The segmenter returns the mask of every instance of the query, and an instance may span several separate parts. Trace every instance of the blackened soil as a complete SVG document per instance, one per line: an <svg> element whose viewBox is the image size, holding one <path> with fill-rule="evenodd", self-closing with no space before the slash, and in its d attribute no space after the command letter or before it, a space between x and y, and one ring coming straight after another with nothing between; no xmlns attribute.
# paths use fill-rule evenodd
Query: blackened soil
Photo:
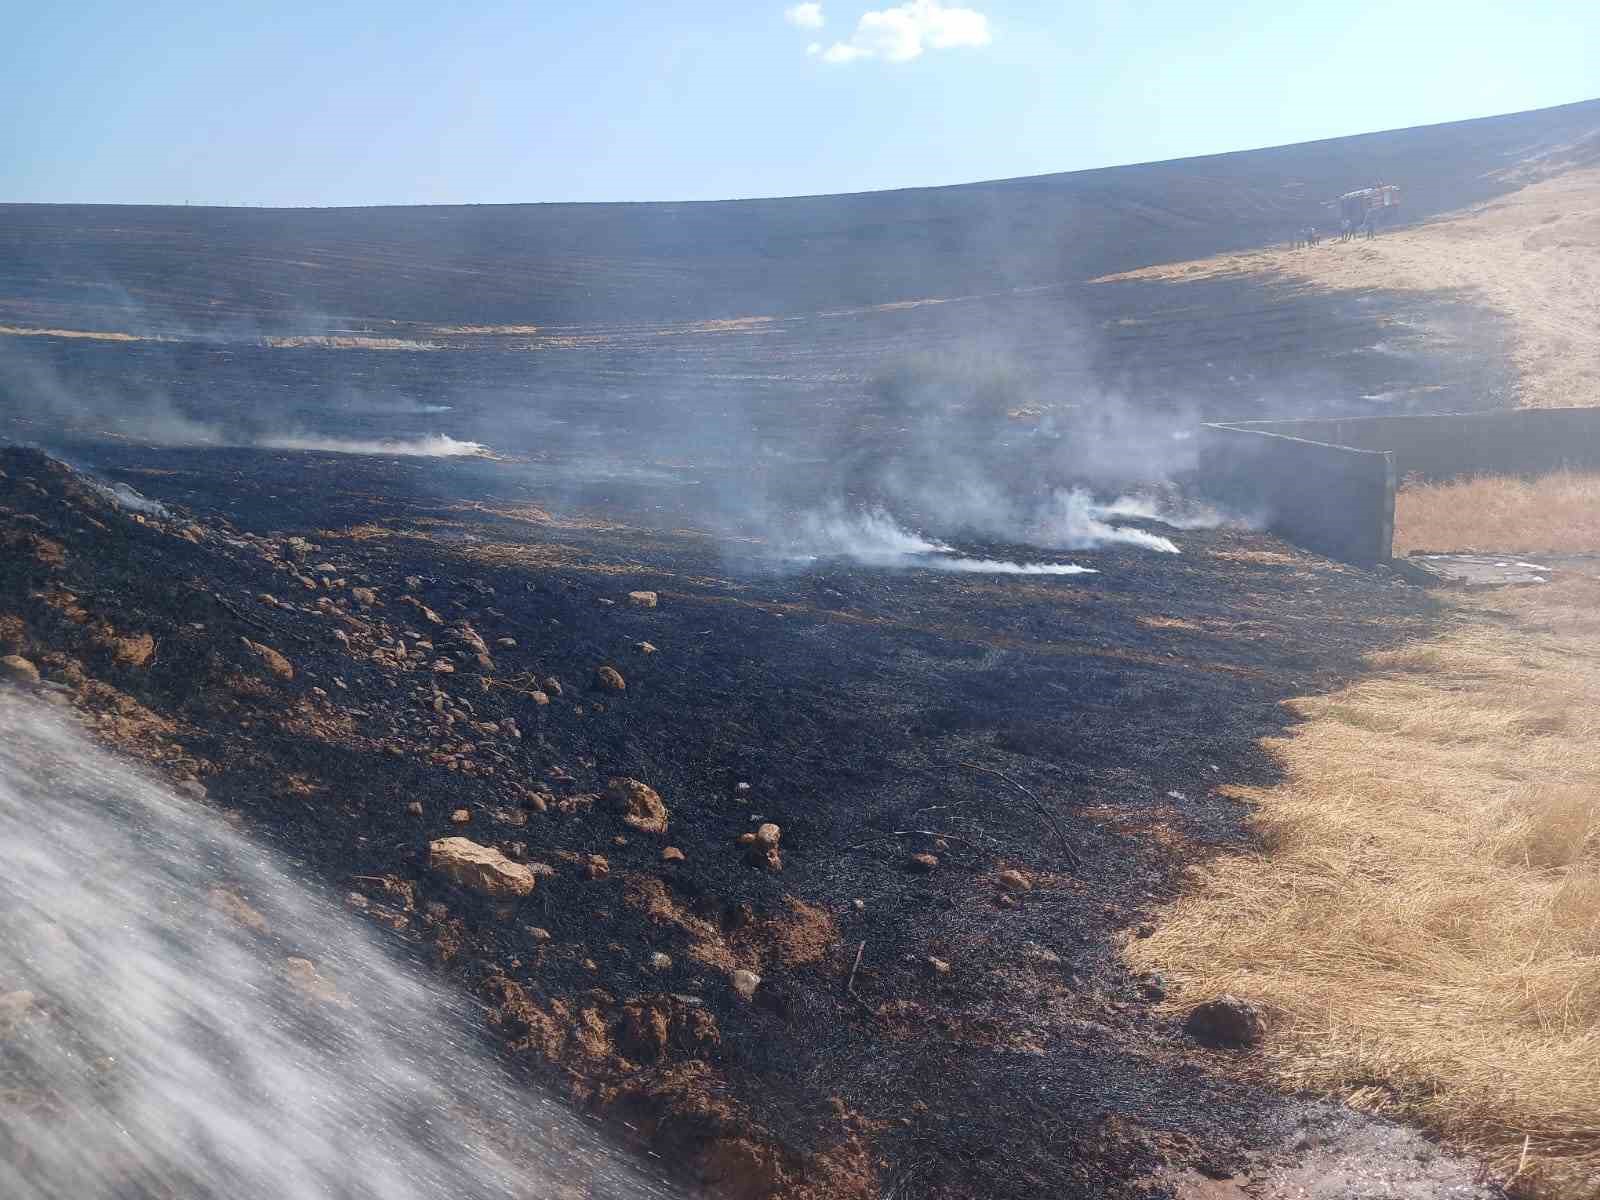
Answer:
<svg viewBox="0 0 1600 1200"><path fill-rule="evenodd" d="M491 1027L529 1071L620 1122L684 1175L728 1196L1096 1197L1147 1194L1159 1166L1223 1176L1280 1139L1300 1113L1298 1103L1239 1080L1241 1062L1194 1046L1156 1008L1162 981L1130 975L1118 954L1188 866L1243 838L1242 808L1221 790L1275 777L1258 741L1285 728L1284 698L1337 687L1370 652L1426 631L1431 606L1391 574L1328 563L1262 534L1224 530L1172 533L1181 555L1115 548L1069 556L1098 575L1015 577L817 564L785 572L752 569L709 536L511 502L467 503L418 485L429 465L237 452L127 452L108 473L175 507L165 518L123 512L42 454L0 453L0 652L26 655L110 739L179 776L199 775L212 803L236 813L397 939L491 1002ZM528 898L499 909L426 870L428 841L458 833L555 868ZM658 790L672 814L665 838L638 832L595 795L611 776L634 776ZM711 1014L717 1037L689 1036L674 1017L663 1045L638 1036L640 1004ZM735 839L765 820L782 826L782 872L752 866ZM489 644L489 667L447 632L465 622ZM277 649L295 672L281 680L243 640ZM763 976L752 1003L729 985L735 965ZM625 676L625 692L594 690L602 664ZM977 546L982 557L1040 557L1026 548ZM627 602L639 588L659 593L654 609Z"/></svg>

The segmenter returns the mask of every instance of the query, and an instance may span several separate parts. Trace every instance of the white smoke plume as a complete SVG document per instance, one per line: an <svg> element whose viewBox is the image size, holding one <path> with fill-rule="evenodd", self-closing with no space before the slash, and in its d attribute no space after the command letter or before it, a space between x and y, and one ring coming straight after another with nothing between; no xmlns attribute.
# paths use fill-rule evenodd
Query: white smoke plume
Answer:
<svg viewBox="0 0 1600 1200"><path fill-rule="evenodd" d="M910 531L881 509L848 512L841 504L803 514L791 529L777 537L781 555L787 561L813 562L839 558L877 568L916 568L958 573L1061 575L1096 573L1091 569L1074 564L1013 562L965 557L952 546Z"/></svg>
<svg viewBox="0 0 1600 1200"><path fill-rule="evenodd" d="M326 437L307 434L290 435L268 435L255 439L251 444L266 449L301 451L315 451L356 455L376 455L418 457L487 457L490 453L489 447L480 442L456 439L442 433L417 438L391 440Z"/></svg>
<svg viewBox="0 0 1600 1200"><path fill-rule="evenodd" d="M1264 525L1260 517L1225 511L1210 504L1190 500L1181 501L1144 495L1124 495L1100 507L1099 511L1106 516L1148 520L1178 530L1215 529L1225 527L1256 529Z"/></svg>
<svg viewBox="0 0 1600 1200"><path fill-rule="evenodd" d="M1046 503L1024 518L1019 527L1025 542L1058 549L1085 550L1110 545L1129 545L1162 553L1179 554L1179 548L1170 539L1134 527L1109 524L1106 518L1113 515L1133 516L1133 513L1116 513L1113 509L1099 505L1087 491L1080 489L1056 491Z"/></svg>
<svg viewBox="0 0 1600 1200"><path fill-rule="evenodd" d="M101 480L86 472L80 472L85 483L94 490L119 507L126 511L166 518L170 515L165 506L157 501L144 496L128 485L119 481L109 482Z"/></svg>
<svg viewBox="0 0 1600 1200"><path fill-rule="evenodd" d="M1096 574L1098 570L1073 563L1016 562L992 559L955 557L945 558L926 564L933 569L955 573L963 573L1052 576L1063 575Z"/></svg>
<svg viewBox="0 0 1600 1200"><path fill-rule="evenodd" d="M60 716L0 686L0 1009L0 1194L11 1200L113 1200L155 1196L209 1200L518 1200L569 1193L641 1200L674 1195L605 1145L596 1131L553 1099L510 1082L477 1044L470 1008L389 955L366 929L205 808L92 747Z"/></svg>

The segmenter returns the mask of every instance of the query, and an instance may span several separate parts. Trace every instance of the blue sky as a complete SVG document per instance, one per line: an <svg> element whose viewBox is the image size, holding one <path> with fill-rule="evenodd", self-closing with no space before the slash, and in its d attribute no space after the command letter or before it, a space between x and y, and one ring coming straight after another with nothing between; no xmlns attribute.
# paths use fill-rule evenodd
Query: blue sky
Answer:
<svg viewBox="0 0 1600 1200"><path fill-rule="evenodd" d="M6 0L0 53L0 200L298 205L689 199L838 192L971 181L1193 155L1522 110L1600 96L1600 0L1341 0L1237 0L1094 0L1079 4L1000 0L823 0L818 4L595 0L557 3L257 0L77 0L69 5Z"/></svg>

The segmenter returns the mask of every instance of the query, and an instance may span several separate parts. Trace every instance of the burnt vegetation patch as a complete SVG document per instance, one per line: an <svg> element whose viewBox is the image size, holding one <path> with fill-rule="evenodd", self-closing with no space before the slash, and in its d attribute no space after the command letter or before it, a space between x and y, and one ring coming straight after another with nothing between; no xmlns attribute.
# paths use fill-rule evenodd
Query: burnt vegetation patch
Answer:
<svg viewBox="0 0 1600 1200"><path fill-rule="evenodd" d="M1224 530L1184 533L1180 556L1116 548L1077 554L1098 576L1003 578L841 566L758 574L733 568L709 539L617 525L530 525L400 486L390 462L346 458L335 476L307 472L295 455L145 452L142 469L110 472L169 507L132 512L39 452L0 452L0 654L23 656L44 674L36 689L281 847L391 940L483 996L506 1054L723 1196L1100 1196L1137 1193L1160 1163L1228 1174L1297 1114L1294 1103L1236 1081L1159 1010L1163 980L1129 973L1119 955L1186 867L1242 837L1241 805L1216 795L1219 785L1275 781L1256 743L1292 719L1279 702L1345 681L1364 655L1427 629L1429 605L1387 574L1318 561L1263 535ZM526 896L474 893L429 868L430 843L458 835L490 848L536 877ZM647 784L665 808L631 824L619 779ZM623 678L623 690L596 686L602 666Z"/></svg>

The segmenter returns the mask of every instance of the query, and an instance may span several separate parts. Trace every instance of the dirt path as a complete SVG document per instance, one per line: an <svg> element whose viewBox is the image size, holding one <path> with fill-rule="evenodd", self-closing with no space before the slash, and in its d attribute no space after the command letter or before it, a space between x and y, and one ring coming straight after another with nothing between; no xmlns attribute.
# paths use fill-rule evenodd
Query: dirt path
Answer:
<svg viewBox="0 0 1600 1200"><path fill-rule="evenodd" d="M1500 199L1367 241L1328 241L1313 249L1293 250L1281 247L1155 266L1094 281L1107 282L1135 279L1177 281L1205 279L1235 273L1276 273L1317 287L1340 290L1465 291L1512 321L1519 401L1526 407L1582 406L1600 402L1600 169L1582 169L1541 181Z"/></svg>

